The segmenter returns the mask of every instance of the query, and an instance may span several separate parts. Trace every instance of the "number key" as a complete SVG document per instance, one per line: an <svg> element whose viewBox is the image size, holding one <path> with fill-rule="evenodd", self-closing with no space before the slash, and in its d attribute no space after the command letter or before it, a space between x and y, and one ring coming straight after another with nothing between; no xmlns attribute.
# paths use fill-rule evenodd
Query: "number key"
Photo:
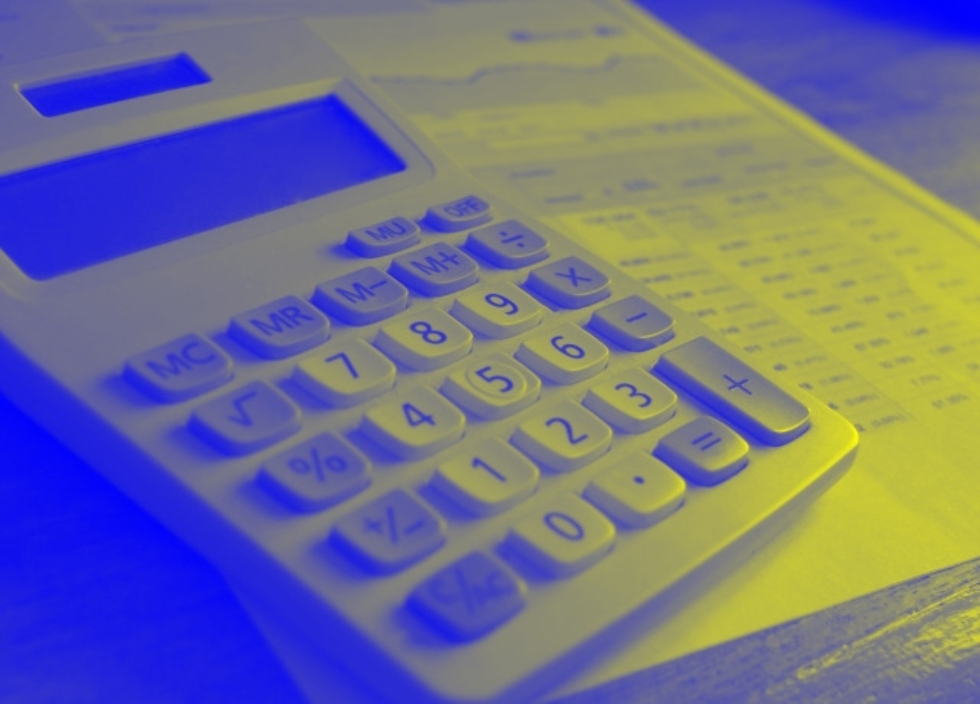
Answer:
<svg viewBox="0 0 980 704"><path fill-rule="evenodd" d="M450 310L453 316L473 330L489 338L496 339L508 338L531 329L540 323L543 313L543 308L536 300L511 282L500 282L490 289L469 292L455 300Z"/></svg>
<svg viewBox="0 0 980 704"><path fill-rule="evenodd" d="M671 389L648 373L638 369L632 369L618 374L608 375L591 388L582 402L584 406L615 427L627 433L641 433L651 429L670 419L676 411L677 396Z"/></svg>
<svg viewBox="0 0 980 704"><path fill-rule="evenodd" d="M402 459L412 460L428 456L447 447L462 437L465 427L465 418L459 410L443 397L431 389L422 387L414 389L401 398L378 406L368 411L362 420L360 427L361 432L372 441Z"/></svg>
<svg viewBox="0 0 980 704"><path fill-rule="evenodd" d="M565 323L546 333L540 334L523 342L515 354L517 359L541 376L554 383L566 385L575 383L593 376L606 367L609 359L609 349L593 336L575 324Z"/></svg>
<svg viewBox="0 0 980 704"><path fill-rule="evenodd" d="M536 462L556 471L565 472L583 467L604 453L610 445L612 438L612 429L588 410L570 401L565 401L526 420L518 426L511 438L511 443Z"/></svg>
<svg viewBox="0 0 980 704"><path fill-rule="evenodd" d="M537 467L508 444L498 439L490 439L481 443L468 452L452 457L440 465L432 479L432 485L462 508L475 515L486 516L499 513L512 507L531 494L537 485L539 474Z"/></svg>
<svg viewBox="0 0 980 704"><path fill-rule="evenodd" d="M536 376L515 361L502 355L492 355L487 358L455 371L445 380L440 389L444 395L466 411L478 417L488 419L500 419L525 408L535 401L540 394L541 382Z"/></svg>
<svg viewBox="0 0 980 704"><path fill-rule="evenodd" d="M536 512L516 525L508 537L508 545L522 557L552 576L564 577L586 569L607 554L613 545L616 531L613 523L599 511L578 496L566 493L545 510Z"/></svg>
<svg viewBox="0 0 980 704"><path fill-rule="evenodd" d="M319 355L300 362L293 375L294 381L305 390L323 403L335 407L348 407L362 403L383 393L394 385L396 373L395 366L383 355L363 340L353 339L331 347Z"/></svg>
<svg viewBox="0 0 980 704"><path fill-rule="evenodd" d="M422 371L430 371L446 365L467 355L472 347L473 335L468 329L442 310L436 308L417 312L409 312L380 330L374 343L377 348L396 361L411 369Z"/></svg>

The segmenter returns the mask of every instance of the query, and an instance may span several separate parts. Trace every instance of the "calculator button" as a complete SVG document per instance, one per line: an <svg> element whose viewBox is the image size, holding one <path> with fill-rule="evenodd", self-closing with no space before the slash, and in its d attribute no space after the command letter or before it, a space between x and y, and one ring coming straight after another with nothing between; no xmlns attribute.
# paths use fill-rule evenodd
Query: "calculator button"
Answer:
<svg viewBox="0 0 980 704"><path fill-rule="evenodd" d="M457 319L479 334L492 339L502 339L511 337L531 329L539 324L542 318L544 309L536 300L512 283L503 281L489 288L469 292L455 299L449 312Z"/></svg>
<svg viewBox="0 0 980 704"><path fill-rule="evenodd" d="M428 623L452 640L462 641L473 640L496 628L518 613L525 605L525 589L523 584L496 560L481 552L474 552L441 570L420 584L409 596L407 606Z"/></svg>
<svg viewBox="0 0 980 704"><path fill-rule="evenodd" d="M432 486L469 513L480 516L488 516L507 510L529 496L537 486L539 471L536 466L511 446L499 439L488 439L464 453L451 457L438 467L432 479Z"/></svg>
<svg viewBox="0 0 980 704"><path fill-rule="evenodd" d="M676 413L677 396L671 389L645 371L634 369L612 375L608 375L590 389L582 402L584 406L615 427L627 433L641 433L656 427L672 417Z"/></svg>
<svg viewBox="0 0 980 704"><path fill-rule="evenodd" d="M123 375L133 385L159 401L168 402L178 402L199 395L225 384L233 378L232 361L226 353L206 338L196 333L191 333L132 357L126 362Z"/></svg>
<svg viewBox="0 0 980 704"><path fill-rule="evenodd" d="M548 242L539 234L516 220L508 220L481 228L470 233L467 239L468 249L497 267L508 269L520 268L545 259L548 255Z"/></svg>
<svg viewBox="0 0 980 704"><path fill-rule="evenodd" d="M584 497L607 515L627 526L638 528L649 526L664 519L680 507L685 498L686 484L682 478L656 458L646 453L637 453L626 458L622 458L600 472L585 490Z"/></svg>
<svg viewBox="0 0 980 704"><path fill-rule="evenodd" d="M716 485L741 471L748 463L748 445L739 435L715 419L704 416L688 423L662 438L653 454L694 484L707 486Z"/></svg>
<svg viewBox="0 0 980 704"><path fill-rule="evenodd" d="M438 549L445 541L446 529L444 521L404 489L396 489L360 507L337 522L331 534L332 542L368 570L380 573L390 573L404 568Z"/></svg>
<svg viewBox="0 0 980 704"><path fill-rule="evenodd" d="M520 556L551 576L562 577L584 570L602 558L612 548L615 536L615 526L601 512L578 496L568 494L561 497L548 508L536 511L516 525L508 536L507 544Z"/></svg>
<svg viewBox="0 0 980 704"><path fill-rule="evenodd" d="M572 384L591 377L606 368L609 360L609 349L593 336L575 324L565 323L543 334L537 335L522 342L515 355L517 359L539 375L556 384Z"/></svg>
<svg viewBox="0 0 980 704"><path fill-rule="evenodd" d="M665 353L654 367L656 371L710 407L735 425L769 445L784 445L806 431L810 426L809 409L750 367L711 341L706 338L696 338Z"/></svg>
<svg viewBox="0 0 980 704"><path fill-rule="evenodd" d="M470 286L478 280L478 266L473 260L458 249L446 243L440 242L392 259L389 271L394 277L413 290L427 297L436 297L446 295Z"/></svg>
<svg viewBox="0 0 980 704"><path fill-rule="evenodd" d="M415 388L401 399L375 407L366 413L360 425L361 432L374 443L403 459L419 459L433 454L454 443L462 437L465 427L465 417L457 408L433 390L426 388Z"/></svg>
<svg viewBox="0 0 980 704"><path fill-rule="evenodd" d="M612 438L612 429L590 412L572 401L565 401L522 422L511 437L511 443L536 462L553 470L565 472L577 469L590 463L604 453L610 445Z"/></svg>
<svg viewBox="0 0 980 704"><path fill-rule="evenodd" d="M408 291L399 283L384 272L374 267L366 267L340 277L326 281L318 285L313 297L313 303L327 313L344 322L354 325L366 325L389 317L405 309L408 304Z"/></svg>
<svg viewBox="0 0 980 704"><path fill-rule="evenodd" d="M327 318L307 302L295 296L288 296L234 316L231 320L228 332L231 337L244 346L262 357L276 359L294 355L317 345L329 338L329 322Z"/></svg>
<svg viewBox="0 0 980 704"><path fill-rule="evenodd" d="M591 328L607 339L625 349L632 351L640 351L650 349L666 342L674 336L673 319L653 304L640 296L634 295L601 308L593 313L589 324Z"/></svg>
<svg viewBox="0 0 980 704"><path fill-rule="evenodd" d="M335 504L366 488L370 482L368 461L348 443L333 433L323 433L268 459L259 471L258 482L272 494L296 511L314 512Z"/></svg>
<svg viewBox="0 0 980 704"><path fill-rule="evenodd" d="M606 275L577 257L568 257L538 268L530 272L526 285L530 289L563 308L576 309L586 307L610 296L610 281Z"/></svg>
<svg viewBox="0 0 980 704"><path fill-rule="evenodd" d="M294 372L294 381L306 391L324 403L334 407L347 407L357 405L380 395L392 387L395 383L396 369L393 363L369 344L361 339L351 339L322 351L320 355L301 361Z"/></svg>
<svg viewBox="0 0 980 704"><path fill-rule="evenodd" d="M437 369L465 356L472 349L473 335L469 330L442 310L433 308L419 310L415 309L382 328L374 341L374 345L391 358L411 369L422 371Z"/></svg>
<svg viewBox="0 0 980 704"><path fill-rule="evenodd" d="M444 232L454 232L473 227L489 221L492 217L490 204L478 196L468 195L466 197L429 208L424 219L426 224L433 229Z"/></svg>
<svg viewBox="0 0 980 704"><path fill-rule="evenodd" d="M379 257L396 252L416 244L420 239L420 229L415 223L403 217L397 217L365 227L349 231L346 241L347 247L356 254L363 257Z"/></svg>
<svg viewBox="0 0 980 704"><path fill-rule="evenodd" d="M463 369L456 369L442 384L440 391L455 404L474 416L486 419L500 419L529 406L539 397L542 383L536 376L515 361L503 355L491 355L485 359L474 363Z"/></svg>
<svg viewBox="0 0 980 704"><path fill-rule="evenodd" d="M189 427L200 436L222 451L231 454L243 454L256 451L294 434L300 429L300 412L292 401L268 384L261 381L254 381L238 389L207 402L194 411L189 422Z"/></svg>

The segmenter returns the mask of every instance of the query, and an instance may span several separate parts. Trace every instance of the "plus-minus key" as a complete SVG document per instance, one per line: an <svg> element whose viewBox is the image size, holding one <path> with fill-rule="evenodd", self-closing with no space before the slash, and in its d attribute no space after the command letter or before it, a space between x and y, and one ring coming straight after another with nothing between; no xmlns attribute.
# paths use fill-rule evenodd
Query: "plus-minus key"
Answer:
<svg viewBox="0 0 980 704"><path fill-rule="evenodd" d="M655 371L714 410L731 423L768 445L784 445L805 432L810 424L808 408L746 364L706 338L696 338L665 353L656 364Z"/></svg>

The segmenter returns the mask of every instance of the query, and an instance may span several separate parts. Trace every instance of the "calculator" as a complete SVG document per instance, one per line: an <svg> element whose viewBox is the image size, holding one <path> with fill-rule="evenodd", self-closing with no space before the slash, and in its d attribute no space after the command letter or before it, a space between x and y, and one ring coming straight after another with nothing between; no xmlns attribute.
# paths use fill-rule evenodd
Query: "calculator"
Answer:
<svg viewBox="0 0 980 704"><path fill-rule="evenodd" d="M514 208L457 168L310 29L298 22L275 22L146 39L5 67L0 72L0 385L4 393L328 657L394 700L509 701L532 698L637 637L775 533L846 471L858 448L855 428L817 400L762 373L701 324L566 237Z"/></svg>

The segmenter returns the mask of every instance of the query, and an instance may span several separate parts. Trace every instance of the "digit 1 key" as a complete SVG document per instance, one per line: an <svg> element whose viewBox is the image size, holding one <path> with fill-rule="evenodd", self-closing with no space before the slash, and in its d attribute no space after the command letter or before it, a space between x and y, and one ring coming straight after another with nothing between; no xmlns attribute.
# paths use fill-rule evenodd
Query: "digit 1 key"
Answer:
<svg viewBox="0 0 980 704"><path fill-rule="evenodd" d="M750 367L708 339L700 336L665 353L656 364L654 370L683 389L737 426L766 444L776 446L786 444L804 433L810 426L809 409Z"/></svg>

